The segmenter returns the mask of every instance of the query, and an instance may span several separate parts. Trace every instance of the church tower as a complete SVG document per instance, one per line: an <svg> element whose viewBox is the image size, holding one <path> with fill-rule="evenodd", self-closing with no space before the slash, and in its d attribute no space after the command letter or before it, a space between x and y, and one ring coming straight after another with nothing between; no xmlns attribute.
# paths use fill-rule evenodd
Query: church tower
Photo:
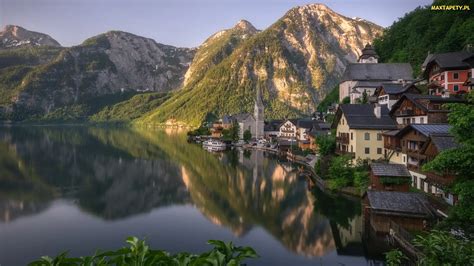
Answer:
<svg viewBox="0 0 474 266"><path fill-rule="evenodd" d="M261 97L260 89L258 87L256 90L256 96L254 110L255 128L255 134L253 134L256 139L263 138L264 136L264 106Z"/></svg>
<svg viewBox="0 0 474 266"><path fill-rule="evenodd" d="M378 63L378 59L379 57L374 49L371 44L367 43L365 47L362 49L362 53L359 57L358 59L358 63Z"/></svg>

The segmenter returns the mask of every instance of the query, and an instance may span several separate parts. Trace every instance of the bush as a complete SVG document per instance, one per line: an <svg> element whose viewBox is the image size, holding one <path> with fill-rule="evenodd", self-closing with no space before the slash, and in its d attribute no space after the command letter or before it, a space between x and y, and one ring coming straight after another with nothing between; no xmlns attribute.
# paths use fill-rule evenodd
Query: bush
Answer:
<svg viewBox="0 0 474 266"><path fill-rule="evenodd" d="M133 237L127 239L128 246L115 251L98 252L92 256L76 258L68 258L66 251L54 258L45 256L40 259L29 264L33 266L80 265L115 265L119 266L132 265L203 265L241 265L242 261L249 258L257 258L258 254L250 247L235 247L232 242L226 243L216 240L211 240L207 242L215 247L210 251L197 255L184 252L173 255L165 251L159 250L151 250L145 242Z"/></svg>
<svg viewBox="0 0 474 266"><path fill-rule="evenodd" d="M247 142L251 140L252 136L251 132L249 131L251 130L245 130L243 134L243 139Z"/></svg>
<svg viewBox="0 0 474 266"><path fill-rule="evenodd" d="M414 243L422 250L424 257L419 261L419 265L474 265L474 242L470 240L459 240L449 233L436 230L433 230L428 236L424 237L419 235L415 238Z"/></svg>
<svg viewBox="0 0 474 266"><path fill-rule="evenodd" d="M385 253L385 257L387 264L387 266L397 266L402 265L403 260L406 260L407 258L401 251L397 249L394 249L390 251Z"/></svg>

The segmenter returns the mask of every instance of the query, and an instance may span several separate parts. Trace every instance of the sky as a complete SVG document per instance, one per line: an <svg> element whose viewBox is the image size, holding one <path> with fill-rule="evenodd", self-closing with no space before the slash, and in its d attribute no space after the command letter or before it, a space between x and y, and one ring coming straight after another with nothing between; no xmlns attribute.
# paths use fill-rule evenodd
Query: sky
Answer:
<svg viewBox="0 0 474 266"><path fill-rule="evenodd" d="M120 30L151 38L160 43L183 47L197 47L212 34L220 30L233 27L241 18L250 21L257 29L265 29L281 17L290 9L294 7L312 3L321 3L325 4L335 11L348 17L360 17L385 27L389 26L400 17L417 7L431 4L432 0L321 0L317 1L297 0L128 0L0 0L0 23L2 27L9 24L18 25L30 30L45 33L57 40L64 46L78 45L88 38L112 30Z"/></svg>

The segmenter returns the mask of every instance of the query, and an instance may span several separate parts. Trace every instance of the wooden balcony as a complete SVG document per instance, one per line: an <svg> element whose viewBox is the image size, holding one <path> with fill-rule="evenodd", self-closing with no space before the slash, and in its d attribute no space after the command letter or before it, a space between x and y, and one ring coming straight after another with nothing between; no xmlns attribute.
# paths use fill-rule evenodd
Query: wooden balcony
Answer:
<svg viewBox="0 0 474 266"><path fill-rule="evenodd" d="M401 145L398 145L390 143L384 143L384 147L385 149L394 150L396 152L401 152L402 150L400 146Z"/></svg>
<svg viewBox="0 0 474 266"><path fill-rule="evenodd" d="M422 160L426 158L426 155L420 153L420 150L414 149L404 149L404 151L403 152L407 154L407 155L418 159L418 160Z"/></svg>
<svg viewBox="0 0 474 266"><path fill-rule="evenodd" d="M431 183L433 183L439 185L443 187L449 186L454 181L454 177L450 175L439 175L433 172L426 172L427 181Z"/></svg>
<svg viewBox="0 0 474 266"><path fill-rule="evenodd" d="M336 143L345 144L349 144L349 137L347 136L337 136L336 139Z"/></svg>

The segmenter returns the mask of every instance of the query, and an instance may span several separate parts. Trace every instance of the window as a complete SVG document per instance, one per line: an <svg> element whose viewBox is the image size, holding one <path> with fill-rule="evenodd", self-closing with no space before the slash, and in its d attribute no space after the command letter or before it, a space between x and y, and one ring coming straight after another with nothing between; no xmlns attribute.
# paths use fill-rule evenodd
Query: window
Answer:
<svg viewBox="0 0 474 266"><path fill-rule="evenodd" d="M350 152L353 152L353 146L351 144L350 148Z"/></svg>
<svg viewBox="0 0 474 266"><path fill-rule="evenodd" d="M471 78L472 74L471 72L468 72L467 76L468 74L468 78Z"/></svg>
<svg viewBox="0 0 474 266"><path fill-rule="evenodd" d="M456 80L459 78L459 74L456 72L454 72L453 75L453 79L457 79Z"/></svg>
<svg viewBox="0 0 474 266"><path fill-rule="evenodd" d="M353 140L353 132L351 132L350 135L350 139Z"/></svg>
<svg viewBox="0 0 474 266"><path fill-rule="evenodd" d="M453 88L453 89L456 93L459 89L459 86L458 85L454 85Z"/></svg>
<svg viewBox="0 0 474 266"><path fill-rule="evenodd" d="M370 133L368 132L367 131L364 135L364 139L366 140L370 140Z"/></svg>
<svg viewBox="0 0 474 266"><path fill-rule="evenodd" d="M403 162L406 163L406 158L407 157L403 156Z"/></svg>
<svg viewBox="0 0 474 266"><path fill-rule="evenodd" d="M423 124L424 122L424 118L422 116L420 119L420 123Z"/></svg>
<svg viewBox="0 0 474 266"><path fill-rule="evenodd" d="M381 133L377 133L377 140L380 141L382 140L382 134Z"/></svg>
<svg viewBox="0 0 474 266"><path fill-rule="evenodd" d="M444 80L444 75L441 75L441 80Z"/></svg>
<svg viewBox="0 0 474 266"><path fill-rule="evenodd" d="M370 148L366 147L365 148L365 154L369 154L370 152Z"/></svg>
<svg viewBox="0 0 474 266"><path fill-rule="evenodd" d="M416 123L415 120L415 118L411 118L411 123Z"/></svg>
<svg viewBox="0 0 474 266"><path fill-rule="evenodd" d="M440 104L433 104L433 110L440 110L441 108Z"/></svg>
<svg viewBox="0 0 474 266"><path fill-rule="evenodd" d="M382 148L377 148L377 154L382 154Z"/></svg>

